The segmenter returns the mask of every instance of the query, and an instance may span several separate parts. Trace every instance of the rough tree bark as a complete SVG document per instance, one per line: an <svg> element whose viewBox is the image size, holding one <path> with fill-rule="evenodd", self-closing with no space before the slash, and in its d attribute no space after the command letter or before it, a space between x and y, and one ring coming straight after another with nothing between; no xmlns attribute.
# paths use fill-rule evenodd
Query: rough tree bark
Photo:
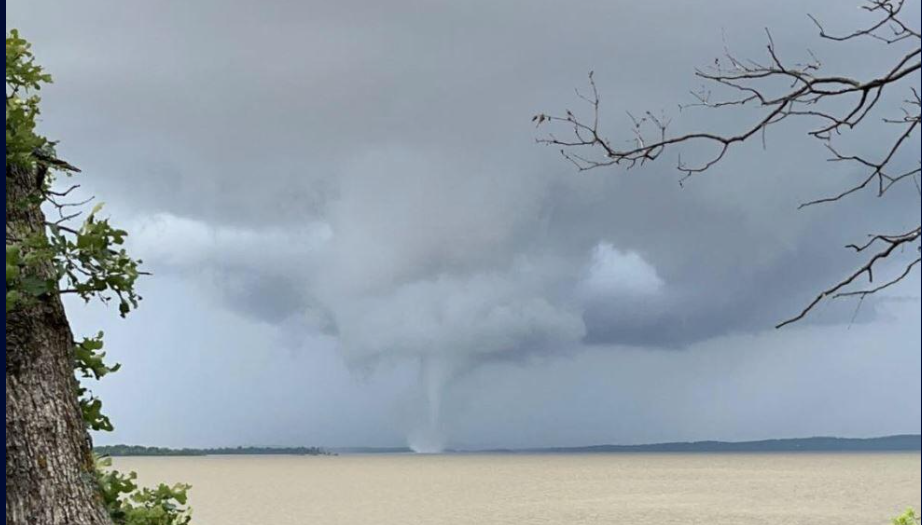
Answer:
<svg viewBox="0 0 922 525"><path fill-rule="evenodd" d="M90 437L82 419L76 393L77 383L74 374L73 337L59 295L50 294L18 307L7 315L6 334L6 525L112 525L95 487ZM45 217L37 204L18 209L10 203L22 202L29 193L36 191L40 176L30 170L11 168L7 166L6 231L21 238L44 229ZM50 266L42 271L50 272Z"/></svg>

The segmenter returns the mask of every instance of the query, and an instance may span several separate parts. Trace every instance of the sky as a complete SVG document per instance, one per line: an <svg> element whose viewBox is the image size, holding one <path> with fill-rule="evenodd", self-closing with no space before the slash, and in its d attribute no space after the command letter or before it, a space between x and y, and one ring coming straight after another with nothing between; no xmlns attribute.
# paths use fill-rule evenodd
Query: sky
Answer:
<svg viewBox="0 0 922 525"><path fill-rule="evenodd" d="M825 304L803 322L779 331L772 328L862 261L842 248L872 233L919 225L919 196L910 185L881 199L861 194L836 205L798 210L799 203L840 190L862 172L826 161L826 152L797 124L776 128L761 142L742 146L716 168L680 185L674 157L629 172L613 168L579 173L552 148L538 146L533 114L584 110L575 94L593 70L602 100L603 128L617 141L630 136L626 111L668 113L677 129L734 130L751 122L751 112L679 109L700 86L693 73L729 47L737 56L764 57L768 26L784 58L803 61L811 49L829 69L867 78L892 61L892 48L875 43L836 45L818 40L808 12L845 31L868 21L861 9L840 1L543 1L143 2L7 2L7 27L20 29L56 82L43 91L42 133L59 141L58 154L82 169L80 191L105 203L106 214L130 231L129 248L152 274L138 284L144 302L126 320L100 304L66 303L77 337L105 331L107 352L123 369L94 386L117 429L95 442L175 446L412 446L417 449L557 446L717 439L737 440L824 435L859 437L920 432L920 283L918 272L900 286L861 305L843 301ZM876 121L840 142L868 155L886 147L893 131ZM918 165L919 140L898 162ZM884 108L894 112L917 73ZM909 20L919 20L918 2L911 2Z"/></svg>

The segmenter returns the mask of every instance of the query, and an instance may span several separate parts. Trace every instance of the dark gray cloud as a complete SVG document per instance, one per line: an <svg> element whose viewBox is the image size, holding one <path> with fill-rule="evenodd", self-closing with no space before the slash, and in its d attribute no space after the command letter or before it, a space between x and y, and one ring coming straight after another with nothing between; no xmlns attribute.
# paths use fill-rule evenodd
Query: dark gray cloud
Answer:
<svg viewBox="0 0 922 525"><path fill-rule="evenodd" d="M844 166L830 166L820 145L804 143L798 125L778 129L768 135L766 151L758 143L735 150L722 166L680 187L670 160L628 173L604 170L577 174L553 150L535 145L531 114L579 106L573 91L593 68L602 92L606 128L617 138L628 130L624 110L667 110L680 128L732 129L745 123L750 114L676 110L698 86L691 73L730 45L739 56L763 54L762 27L770 26L783 54L795 61L810 46L831 69L876 73L885 46L830 46L816 41L809 11L847 29L862 22L862 12L828 0L761 5L738 2L590 2L576 6L554 2L407 2L292 2L127 4L100 2L61 5L35 1L8 6L9 25L19 26L58 81L45 95L45 133L63 140L61 151L86 172L85 183L132 232L132 245L161 280L179 283L175 291L236 316L262 346L309 350L317 337L338 349L351 367L402 367L392 362L437 360L453 371L438 380L464 391L463 377L481 376L477 363L523 362L619 348L689 349L736 334L760 335L804 304L816 291L854 266L857 259L841 247L870 232L919 221L918 197L909 191L883 201L862 195L836 206L796 212L798 203L835 191L858 174ZM809 319L810 329L846 330L851 321L872 332L890 319L884 306L869 300L856 317L851 303L832 304ZM872 126L852 146L868 151L883 143L886 127ZM918 332L918 326L889 339L897 347ZM151 298L156 325L171 317ZM894 293L918 296L917 280ZM917 145L903 163L918 163ZM153 281L147 297L159 296Z"/></svg>

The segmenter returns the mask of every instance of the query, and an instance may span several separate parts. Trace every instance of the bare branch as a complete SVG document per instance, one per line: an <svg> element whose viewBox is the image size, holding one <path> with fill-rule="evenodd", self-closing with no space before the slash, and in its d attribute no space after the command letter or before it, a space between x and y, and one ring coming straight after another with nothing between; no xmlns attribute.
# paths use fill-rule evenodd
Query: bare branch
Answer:
<svg viewBox="0 0 922 525"><path fill-rule="evenodd" d="M856 292L841 292L864 275L868 276L868 281L874 283L874 270L877 264L888 258L899 248L919 240L919 228L912 233L888 242L886 247L872 256L863 266L835 285L822 292L797 315L777 325L776 328L781 328L801 320L809 314L819 303L828 298L843 297L854 295L869 295L889 287L903 280L918 265L918 260L910 264L904 273L895 279L875 289Z"/></svg>
<svg viewBox="0 0 922 525"><path fill-rule="evenodd" d="M868 78L824 74L822 63L811 50L807 62L789 64L781 57L771 32L766 29L766 59L762 62L736 58L725 45L724 56L715 60L710 67L698 69L695 74L706 83L730 94L727 98L717 98L708 85L692 93L693 102L678 109L749 107L758 110L758 117L734 135L700 131L683 134L670 134L670 118L646 112L640 117L628 112L630 137L625 148L605 137L600 127L600 98L594 75L589 73L589 94L577 92L578 98L589 107L590 117L583 120L570 111L561 116L539 114L532 119L538 125L563 125L571 134L562 138L552 134L538 139L538 143L559 147L563 157L581 171L607 167L619 167L628 170L656 160L669 150L692 146L710 146L710 153L695 164L685 163L681 151L677 152L677 169L682 175L680 182L709 170L727 158L734 147L759 136L764 144L767 129L791 119L814 121L818 123L806 136L817 140L832 153L829 162L852 164L864 171L858 182L832 195L803 203L801 208L838 201L872 187L878 197L883 197L896 185L910 180L921 197L920 166L907 167L903 164L906 150L917 145L920 125L920 96L916 86L922 68L919 31L908 24L903 15L905 0L870 0L862 8L874 18L872 23L858 30L840 35L829 33L816 17L809 16L819 30L822 39L834 42L868 39L893 45L894 60L881 74ZM884 99L884 94L903 89L912 94L901 109L902 117L882 119L901 128L879 158L842 152L833 143L833 138L854 130L867 121ZM779 328L802 319L823 300L835 295L840 297L863 296L886 288L902 280L905 275L879 287L857 292L845 289L865 274L872 283L875 266L900 248L919 243L919 227L906 234L891 236L874 236L864 245L850 247L860 253L877 246L882 247L866 264L816 297L799 315L780 324ZM906 276L918 266L917 261L906 267Z"/></svg>
<svg viewBox="0 0 922 525"><path fill-rule="evenodd" d="M919 31L911 29L899 18L906 0L873 0L863 7L866 11L877 14L881 14L882 18L870 26L841 36L828 34L822 25L813 15L808 15L820 31L820 36L825 39L837 42L841 42L866 37L871 38L889 44L897 43L910 38L919 39Z"/></svg>
<svg viewBox="0 0 922 525"><path fill-rule="evenodd" d="M914 268L922 262L922 259L917 258L908 265L907 266L902 273L895 278L881 285L872 289L838 293L833 298L852 297L859 297L863 298L869 295L875 294L888 288L898 283L907 278Z"/></svg>
<svg viewBox="0 0 922 525"><path fill-rule="evenodd" d="M80 173L81 170L63 160L57 158L42 149L35 149L32 155L42 163L62 171L76 173Z"/></svg>

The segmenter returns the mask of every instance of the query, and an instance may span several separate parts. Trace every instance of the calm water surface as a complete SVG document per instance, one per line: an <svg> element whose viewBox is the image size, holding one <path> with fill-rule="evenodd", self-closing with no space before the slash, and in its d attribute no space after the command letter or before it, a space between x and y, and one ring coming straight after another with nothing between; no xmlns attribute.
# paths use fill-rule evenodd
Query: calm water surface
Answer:
<svg viewBox="0 0 922 525"><path fill-rule="evenodd" d="M887 525L889 518L908 506L920 507L920 454L914 454L614 455L504 455L277 457L118 458L116 468L137 471L142 484L162 481L191 483L196 525L385 525L536 524L561 525L608 524L639 525Z"/></svg>

